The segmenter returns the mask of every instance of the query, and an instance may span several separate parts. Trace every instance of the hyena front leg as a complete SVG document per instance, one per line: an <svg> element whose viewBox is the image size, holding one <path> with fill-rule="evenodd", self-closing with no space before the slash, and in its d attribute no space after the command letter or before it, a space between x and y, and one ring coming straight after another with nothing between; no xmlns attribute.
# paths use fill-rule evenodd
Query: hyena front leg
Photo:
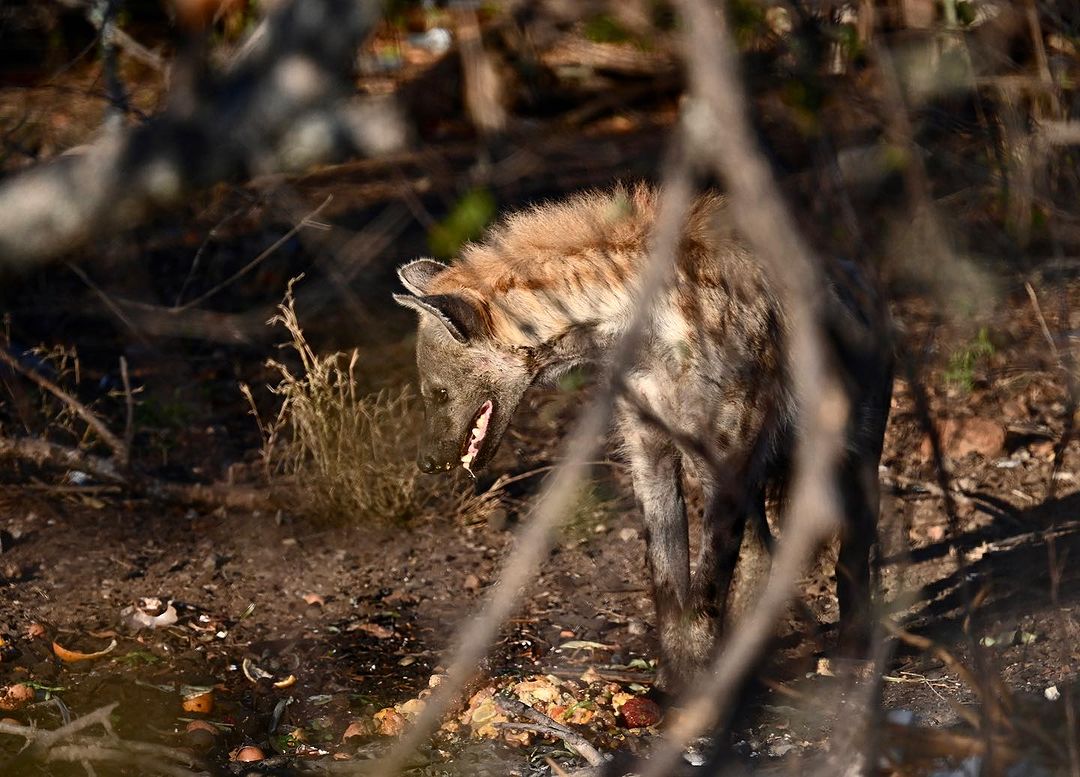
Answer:
<svg viewBox="0 0 1080 777"><path fill-rule="evenodd" d="M694 651L689 649L694 640L688 630L693 620L687 618L690 595L689 545L686 509L682 489L681 455L669 439L659 433L640 432L634 435L627 435L635 495L643 513L648 561L661 648L661 666L657 684L664 690L675 692L690 678L697 667Z"/></svg>
<svg viewBox="0 0 1080 777"><path fill-rule="evenodd" d="M839 609L839 645L841 653L851 656L864 656L868 650L873 626L871 551L876 542L879 505L878 459L872 456L858 460L851 454L841 467L839 484L846 518L842 534L836 569L837 593Z"/></svg>
<svg viewBox="0 0 1080 777"><path fill-rule="evenodd" d="M711 658L715 643L721 632L727 612L731 586L746 526L748 508L764 510L764 498L760 488L753 491L750 502L741 494L735 494L711 478L703 478L704 509L701 547L691 583L691 606L699 621L696 629L697 643L692 646L698 663L702 665Z"/></svg>

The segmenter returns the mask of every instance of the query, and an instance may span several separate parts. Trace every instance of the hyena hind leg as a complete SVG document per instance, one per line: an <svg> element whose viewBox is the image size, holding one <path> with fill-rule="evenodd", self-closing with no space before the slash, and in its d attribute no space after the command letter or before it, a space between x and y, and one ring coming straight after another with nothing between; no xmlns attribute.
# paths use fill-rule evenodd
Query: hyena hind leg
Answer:
<svg viewBox="0 0 1080 777"><path fill-rule="evenodd" d="M661 666L657 684L665 691L675 692L696 670L695 654L691 647L695 642L692 619L687 618L690 597L689 541L687 516L682 487L681 457L674 445L656 435L645 434L628 441L635 495L643 513L648 562L661 651Z"/></svg>

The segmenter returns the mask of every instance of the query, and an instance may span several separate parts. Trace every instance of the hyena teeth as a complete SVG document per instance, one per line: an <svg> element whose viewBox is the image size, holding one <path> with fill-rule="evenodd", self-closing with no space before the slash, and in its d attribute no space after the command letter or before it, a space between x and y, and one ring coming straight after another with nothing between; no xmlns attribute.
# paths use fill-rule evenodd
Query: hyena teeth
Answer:
<svg viewBox="0 0 1080 777"><path fill-rule="evenodd" d="M493 408L492 402L488 400L482 406L475 425L471 431L469 445L467 451L461 458L462 466L472 475L471 463L478 454L487 431Z"/></svg>

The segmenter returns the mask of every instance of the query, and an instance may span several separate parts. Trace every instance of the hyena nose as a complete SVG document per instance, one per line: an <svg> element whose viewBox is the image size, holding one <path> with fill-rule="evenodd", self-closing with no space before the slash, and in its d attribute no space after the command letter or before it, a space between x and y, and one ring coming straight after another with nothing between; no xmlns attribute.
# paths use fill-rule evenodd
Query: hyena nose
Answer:
<svg viewBox="0 0 1080 777"><path fill-rule="evenodd" d="M420 470L426 474L433 474L438 468L435 459L430 456L421 455L418 459L417 463Z"/></svg>

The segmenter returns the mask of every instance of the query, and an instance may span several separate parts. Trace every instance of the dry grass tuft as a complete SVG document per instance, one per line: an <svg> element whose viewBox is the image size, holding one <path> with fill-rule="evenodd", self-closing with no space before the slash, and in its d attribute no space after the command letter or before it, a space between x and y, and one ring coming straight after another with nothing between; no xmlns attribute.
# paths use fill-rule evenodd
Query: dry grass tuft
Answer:
<svg viewBox="0 0 1080 777"><path fill-rule="evenodd" d="M264 438L262 456L267 479L287 507L312 515L333 519L352 518L397 520L437 511L444 516L472 518L485 514L500 503L498 487L476 496L456 483L421 475L411 457L418 433L413 394L406 388L358 395L356 374L362 360L359 351L318 356L307 341L295 312L293 290L298 278L292 280L278 313L267 323L285 327L291 339L286 345L299 357L301 371L296 374L282 361L270 360L266 363L280 374L280 382L269 390L281 399L273 421L262 420L249 387L242 385Z"/></svg>

